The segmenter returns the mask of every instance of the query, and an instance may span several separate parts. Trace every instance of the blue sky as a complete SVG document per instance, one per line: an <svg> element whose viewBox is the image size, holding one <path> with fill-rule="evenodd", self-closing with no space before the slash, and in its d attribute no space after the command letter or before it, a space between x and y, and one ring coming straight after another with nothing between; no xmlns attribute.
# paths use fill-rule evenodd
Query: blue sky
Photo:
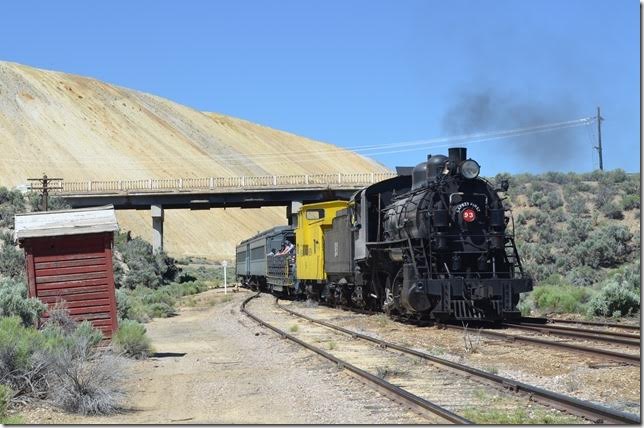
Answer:
<svg viewBox="0 0 644 428"><path fill-rule="evenodd" d="M452 1L180 1L39 2L24 1L3 3L0 30L0 59L79 74L162 96L198 109L224 113L345 147L433 140L445 136L521 128L593 116L597 105L602 107L605 169L640 170L639 2L634 0ZM501 172L583 171L598 168L592 148L596 138L596 124L538 134L469 143L469 154L481 163L484 176ZM416 164L428 154L447 150L425 146L413 151L372 156L388 166Z"/></svg>

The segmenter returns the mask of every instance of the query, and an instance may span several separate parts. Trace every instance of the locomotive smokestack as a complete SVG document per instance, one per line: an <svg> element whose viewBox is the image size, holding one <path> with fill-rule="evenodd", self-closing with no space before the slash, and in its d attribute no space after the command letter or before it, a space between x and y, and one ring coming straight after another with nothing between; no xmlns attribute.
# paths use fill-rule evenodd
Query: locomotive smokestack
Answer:
<svg viewBox="0 0 644 428"><path fill-rule="evenodd" d="M448 153L448 159L456 164L458 164L467 159L467 149L463 147L459 148L460 147L457 147L453 148L449 148Z"/></svg>

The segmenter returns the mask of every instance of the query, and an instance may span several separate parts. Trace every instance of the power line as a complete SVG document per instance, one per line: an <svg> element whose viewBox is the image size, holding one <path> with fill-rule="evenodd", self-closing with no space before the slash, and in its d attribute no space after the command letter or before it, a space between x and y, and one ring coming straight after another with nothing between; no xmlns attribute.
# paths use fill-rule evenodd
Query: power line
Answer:
<svg viewBox="0 0 644 428"><path fill-rule="evenodd" d="M493 131L435 138L434 139L373 145L365 145L342 148L337 146L332 149L301 151L293 151L281 153L264 153L245 155L240 153L218 156L214 158L194 157L182 157L181 160L195 162L260 162L264 165L283 163L285 155L305 155L346 156L347 151L370 156L385 154L423 150L434 147L446 147L444 143L461 141L465 144L482 141L515 137L536 133L550 132L568 128L587 125L593 121L594 117L585 117L579 119L500 131ZM105 156L96 156L94 157L84 157L76 158L72 161L65 159L48 159L47 164L55 163L60 164L78 164L83 160L103 160ZM158 163L169 158L151 158L135 160L124 158L124 162L141 164L150 163ZM0 160L6 162L34 162L33 160L17 159L9 159L5 158ZM299 159L298 162L319 162L321 159ZM265 162L274 158L276 162ZM381 151L390 148L395 150Z"/></svg>

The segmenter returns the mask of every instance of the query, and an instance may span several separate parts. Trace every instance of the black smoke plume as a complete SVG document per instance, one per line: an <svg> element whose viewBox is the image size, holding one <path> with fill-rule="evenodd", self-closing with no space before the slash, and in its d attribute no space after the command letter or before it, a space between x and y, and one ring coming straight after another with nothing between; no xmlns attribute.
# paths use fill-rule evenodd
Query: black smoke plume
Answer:
<svg viewBox="0 0 644 428"><path fill-rule="evenodd" d="M576 119L583 116L576 103L565 96L547 104L531 100L524 100L510 94L505 94L493 90L466 91L458 94L444 116L442 126L446 135L459 135L491 131L497 131L536 126ZM582 144L588 138L582 139L587 131L581 128L570 128L555 131L505 138L502 146L507 149L509 154L520 157L549 170L572 166L582 150L586 153L588 148ZM475 143L484 147L487 141Z"/></svg>

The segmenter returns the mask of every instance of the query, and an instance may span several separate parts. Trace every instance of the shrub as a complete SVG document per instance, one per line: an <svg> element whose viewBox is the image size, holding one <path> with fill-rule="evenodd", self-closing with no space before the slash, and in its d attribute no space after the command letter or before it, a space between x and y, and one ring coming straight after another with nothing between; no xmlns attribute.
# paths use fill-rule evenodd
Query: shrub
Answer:
<svg viewBox="0 0 644 428"><path fill-rule="evenodd" d="M0 384L0 419L4 417L8 408L10 402L13 397L13 392L10 387L6 385Z"/></svg>
<svg viewBox="0 0 644 428"><path fill-rule="evenodd" d="M3 237L4 244L0 250L0 276L3 276L11 278L25 278L25 261L23 252L14 247L12 243Z"/></svg>
<svg viewBox="0 0 644 428"><path fill-rule="evenodd" d="M538 234L539 242L543 244L549 244L553 243L559 239L559 235L556 229L554 224L552 220L547 220L538 230ZM549 252L554 253L553 252L554 249Z"/></svg>
<svg viewBox="0 0 644 428"><path fill-rule="evenodd" d="M628 180L628 176L623 169L619 168L616 169L612 171L607 171L604 176L605 181L615 184L622 183Z"/></svg>
<svg viewBox="0 0 644 428"><path fill-rule="evenodd" d="M152 247L149 243L138 237L129 240L129 234L117 234L115 241L116 251L114 256L115 260L114 266L115 282L118 288L125 288L134 289L138 287L145 287L154 289L175 279L180 270L176 265L175 260L164 253L153 254ZM126 265L127 269L122 268L122 264Z"/></svg>
<svg viewBox="0 0 644 428"><path fill-rule="evenodd" d="M71 329L62 329L68 322L49 321L44 329L39 331L32 327L24 327L18 317L0 317L0 383L7 385L15 391L15 395L39 398L50 398L56 404L68 410L85 414L92 413L110 413L114 411L122 395L119 379L120 371L111 365L111 357L103 353L98 353L96 346L102 337L101 333L93 328L89 322L84 322Z"/></svg>
<svg viewBox="0 0 644 428"><path fill-rule="evenodd" d="M135 321L129 320L123 320L120 324L118 330L112 340L113 347L118 352L122 352L134 358L146 358L152 351L150 339L147 337L145 327L141 324Z"/></svg>
<svg viewBox="0 0 644 428"><path fill-rule="evenodd" d="M564 203L562 199L557 191L553 191L548 194L547 199L547 207L553 210L563 206Z"/></svg>
<svg viewBox="0 0 644 428"><path fill-rule="evenodd" d="M587 289L577 287L557 285L541 285L534 288L532 292L532 297L536 308L546 312L563 313L584 312L584 306L588 301L590 297L590 293Z"/></svg>
<svg viewBox="0 0 644 428"><path fill-rule="evenodd" d="M579 259L583 265L587 265L594 268L603 267L614 267L627 261L632 251L630 244L633 235L625 226L611 225L603 227L583 242L580 242L572 251L573 255Z"/></svg>
<svg viewBox="0 0 644 428"><path fill-rule="evenodd" d="M122 385L123 365L121 359L103 352L97 352L96 345L102 337L101 333L96 330L87 322L83 322L69 335L62 335L56 326L50 327L49 335L58 338L57 346L49 352L49 369L47 373L47 377L50 387L50 396L55 404L68 411L85 415L92 414L111 414L117 411L124 396Z"/></svg>
<svg viewBox="0 0 644 428"><path fill-rule="evenodd" d="M596 208L601 208L605 205L612 201L615 194L612 188L606 185L600 185L595 195L595 199L594 201Z"/></svg>
<svg viewBox="0 0 644 428"><path fill-rule="evenodd" d="M566 224L565 232L563 237L565 242L568 246L572 247L588 239L592 226L590 220L577 218L569 220Z"/></svg>
<svg viewBox="0 0 644 428"><path fill-rule="evenodd" d="M622 209L626 210L639 209L640 207L640 196L639 194L637 195L625 195L622 200Z"/></svg>
<svg viewBox="0 0 644 428"><path fill-rule="evenodd" d="M543 210L535 210L534 214L533 212L533 217L537 226L540 226L549 221L549 215Z"/></svg>
<svg viewBox="0 0 644 428"><path fill-rule="evenodd" d="M72 334L77 327L77 322L71 318L65 300L58 300L53 307L48 310L48 317L44 328L52 328L57 327L65 334Z"/></svg>
<svg viewBox="0 0 644 428"><path fill-rule="evenodd" d="M47 391L47 383L45 379L45 370L47 365L42 357L46 344L46 339L34 327L25 327L19 317L0 317L0 384L4 384L11 388L16 395L27 395L38 398L45 398Z"/></svg>
<svg viewBox="0 0 644 428"><path fill-rule="evenodd" d="M14 229L14 214L22 213L26 211L25 200L23 194L17 190L9 190L5 187L0 187L0 227Z"/></svg>
<svg viewBox="0 0 644 428"><path fill-rule="evenodd" d="M22 282L7 278L0 278L0 316L7 317L18 316L24 325L35 325L40 316L45 312L46 306L36 298L27 298L27 286Z"/></svg>
<svg viewBox="0 0 644 428"><path fill-rule="evenodd" d="M147 305L147 309L146 311L150 318L165 318L176 313L174 307L166 303L160 302L162 303L154 303Z"/></svg>
<svg viewBox="0 0 644 428"><path fill-rule="evenodd" d="M196 294L204 291L208 289L208 284L201 281L194 281L183 283L173 283L162 286L155 290L145 287L139 287L134 290L122 289L118 289L116 295L119 318L134 320L143 323L148 321L152 318L161 317L167 317L176 313L176 304L181 297Z"/></svg>
<svg viewBox="0 0 644 428"><path fill-rule="evenodd" d="M50 195L48 199L48 211L57 210L70 209L71 207L63 198L55 196ZM42 194L34 192L27 193L27 197L31 206L31 211L38 212L43 210L42 198Z"/></svg>
<svg viewBox="0 0 644 428"><path fill-rule="evenodd" d="M532 210L528 210L530 211L521 212L517 217L517 224L520 225L526 225L528 222L532 217Z"/></svg>
<svg viewBox="0 0 644 428"><path fill-rule="evenodd" d="M150 320L150 316L148 314L145 306L139 296L133 296L132 293L123 289L117 289L116 293L118 314L119 318L133 320L144 323Z"/></svg>
<svg viewBox="0 0 644 428"><path fill-rule="evenodd" d="M568 208L571 213L579 215L588 213L588 209L586 206L586 199L580 196L575 197L571 198Z"/></svg>
<svg viewBox="0 0 644 428"><path fill-rule="evenodd" d="M68 359L70 354L64 352L55 355L52 363L53 369L51 379L52 398L55 404L68 411L85 415L106 414L112 414L118 411L125 395L122 386L123 364L120 358L105 353L92 355L85 358L78 358Z"/></svg>
<svg viewBox="0 0 644 428"><path fill-rule="evenodd" d="M598 277L598 273L596 269L594 269L589 266L578 266L571 269L566 275L566 279L571 285L581 287L585 287L593 285L597 281Z"/></svg>
<svg viewBox="0 0 644 428"><path fill-rule="evenodd" d="M567 220L568 219L568 215L567 215L562 207L560 207L550 212L550 219L554 222L563 222Z"/></svg>
<svg viewBox="0 0 644 428"><path fill-rule="evenodd" d="M570 176L561 172L546 172L544 175L544 179L550 182L555 183L562 185L566 184L570 179Z"/></svg>
<svg viewBox="0 0 644 428"><path fill-rule="evenodd" d="M607 218L612 219L620 220L624 218L623 214L622 209L612 202L605 203L600 209L601 211Z"/></svg>
<svg viewBox="0 0 644 428"><path fill-rule="evenodd" d="M610 280L604 285L600 291L589 303L588 313L592 315L609 316L619 316L628 315L640 309L640 297L638 293L628 289L618 282L614 280Z"/></svg>
<svg viewBox="0 0 644 428"><path fill-rule="evenodd" d="M566 283L560 275L552 275L533 289L530 297L534 303L534 307L540 309L545 312L556 313L579 313L585 311L585 305L591 297L591 291L585 288L574 287Z"/></svg>
<svg viewBox="0 0 644 428"><path fill-rule="evenodd" d="M529 205L533 207L537 207L541 208L545 206L547 202L547 198L544 192L540 191L534 191L529 197Z"/></svg>
<svg viewBox="0 0 644 428"><path fill-rule="evenodd" d="M589 315L614 316L628 315L639 310L640 306L640 263L638 262L626 266L621 269L602 282L602 286L600 291L589 303L588 311Z"/></svg>

